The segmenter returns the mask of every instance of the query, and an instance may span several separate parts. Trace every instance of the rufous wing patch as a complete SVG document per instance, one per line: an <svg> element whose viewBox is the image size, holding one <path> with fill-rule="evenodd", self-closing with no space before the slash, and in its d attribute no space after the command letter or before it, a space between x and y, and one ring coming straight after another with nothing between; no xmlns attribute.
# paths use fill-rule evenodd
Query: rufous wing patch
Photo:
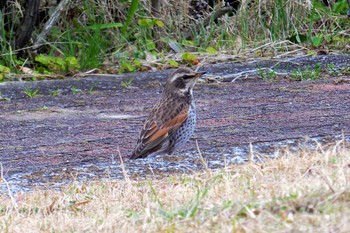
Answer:
<svg viewBox="0 0 350 233"><path fill-rule="evenodd" d="M181 124L185 122L185 121L188 117L188 113L187 112L183 112L181 113L174 118L165 123L163 127L166 128L172 129L172 131L178 129Z"/></svg>
<svg viewBox="0 0 350 233"><path fill-rule="evenodd" d="M148 126L148 130L144 131L142 136L141 137L141 142L139 142L143 144L143 151L149 150L155 147L164 142L165 139L169 137L170 134L181 126L181 124L185 122L188 116L188 114L184 112L172 119L164 123L160 128L154 122L149 128ZM139 152L142 153L142 151Z"/></svg>

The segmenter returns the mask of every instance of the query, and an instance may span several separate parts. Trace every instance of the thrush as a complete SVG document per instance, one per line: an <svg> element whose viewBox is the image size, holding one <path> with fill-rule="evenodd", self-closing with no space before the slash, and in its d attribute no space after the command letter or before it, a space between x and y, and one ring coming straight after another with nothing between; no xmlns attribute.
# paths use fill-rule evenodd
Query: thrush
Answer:
<svg viewBox="0 0 350 233"><path fill-rule="evenodd" d="M190 138L195 130L196 122L196 117L195 104L193 96L193 89L198 77L202 76L205 72L196 72L188 68L178 68L170 77L165 84L161 99L154 106L145 122L134 150L130 157L131 159L144 158L152 154L171 154L177 149L184 145Z"/></svg>

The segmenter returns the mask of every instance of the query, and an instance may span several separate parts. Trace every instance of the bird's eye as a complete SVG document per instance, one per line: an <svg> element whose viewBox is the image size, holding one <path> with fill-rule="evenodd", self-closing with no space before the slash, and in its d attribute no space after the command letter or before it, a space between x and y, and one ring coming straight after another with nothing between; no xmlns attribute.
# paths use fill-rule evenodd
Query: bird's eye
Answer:
<svg viewBox="0 0 350 233"><path fill-rule="evenodd" d="M182 79L186 79L184 80L189 79L193 78L194 77L190 75L186 75L182 77L184 78Z"/></svg>

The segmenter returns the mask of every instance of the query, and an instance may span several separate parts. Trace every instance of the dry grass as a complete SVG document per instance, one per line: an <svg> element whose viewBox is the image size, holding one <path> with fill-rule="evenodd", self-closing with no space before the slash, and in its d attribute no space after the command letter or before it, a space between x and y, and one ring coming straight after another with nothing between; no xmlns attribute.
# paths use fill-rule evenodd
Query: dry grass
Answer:
<svg viewBox="0 0 350 233"><path fill-rule="evenodd" d="M259 163L250 163L228 167L224 170L199 173L192 175L178 175L159 180L102 182L85 184L72 184L61 192L41 191L16 195L13 200L5 196L1 196L0 213L0 232L176 232L300 232L350 232L350 191L349 187L350 173L350 150L341 142L334 146L320 147L314 150L302 148L296 153L287 152L280 158Z"/></svg>

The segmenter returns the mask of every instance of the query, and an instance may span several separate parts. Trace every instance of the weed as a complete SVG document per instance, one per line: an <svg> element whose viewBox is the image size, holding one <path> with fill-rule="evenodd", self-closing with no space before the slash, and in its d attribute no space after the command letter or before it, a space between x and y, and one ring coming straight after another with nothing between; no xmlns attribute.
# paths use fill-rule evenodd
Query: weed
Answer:
<svg viewBox="0 0 350 233"><path fill-rule="evenodd" d="M72 87L71 88L72 94L74 95L82 92L83 91L75 86L74 86Z"/></svg>
<svg viewBox="0 0 350 233"><path fill-rule="evenodd" d="M126 21L124 27L122 28L122 32L124 36L126 36L127 30L131 23L132 19L133 19L136 12L138 8L139 4L139 0L132 0L131 3L130 7L128 11Z"/></svg>
<svg viewBox="0 0 350 233"><path fill-rule="evenodd" d="M174 60L170 59L167 61L170 66L175 68L179 67L179 63Z"/></svg>
<svg viewBox="0 0 350 233"><path fill-rule="evenodd" d="M317 64L316 64L314 68L313 68L309 66L308 68L304 69L300 69L296 70L296 69L293 70L293 74L291 74L291 78L297 80L312 80L319 79L320 77L321 71L321 67L319 63Z"/></svg>
<svg viewBox="0 0 350 233"><path fill-rule="evenodd" d="M1 10L0 11L0 55L1 53L0 60L0 65L4 66L9 68L14 66L15 62L14 60L16 59L14 55L13 54L13 49L11 45L11 41L14 36L14 32L13 29L7 30L6 30L4 22L4 16Z"/></svg>
<svg viewBox="0 0 350 233"><path fill-rule="evenodd" d="M260 69L259 67L258 72L259 76L264 79L273 79L277 77L277 76L276 72L272 69Z"/></svg>
<svg viewBox="0 0 350 233"><path fill-rule="evenodd" d="M105 67L106 64L116 66L120 73L144 70L145 63L149 66L148 60L149 55L176 68L181 64L192 65L198 64L197 52L202 52L212 55L223 53L236 54L258 46L267 53L280 54L289 51L296 47L290 46L290 42L301 44L305 47L310 48L326 46L332 49L344 50L345 45L349 44L350 40L344 32L348 27L348 19L337 15L346 12L347 6L346 0L340 0L331 7L326 7L317 0L305 1L267 0L262 5L253 0L249 5L243 5L236 14L226 15L214 21L210 21L208 25L204 25L203 17L195 21L189 13L188 1L171 1L163 7L163 15L162 20L151 17L148 1L133 0L111 1L101 4L97 1L84 0L77 3L73 1L71 15L66 18L62 17L62 21L52 28L47 38L47 42L42 51L46 54L39 54L34 60L22 61L16 57L10 42L14 39L14 29L6 27L4 20L0 21L0 65L8 68L12 72L20 72L17 66L25 64L32 67L37 72L46 74L53 72L67 73L71 71ZM182 54L182 61L178 62L168 54L173 50ZM192 31L193 37L190 41L186 35ZM15 12L15 21L19 19L19 13ZM275 42L288 41L277 46ZM0 79L4 79L3 73L0 72Z"/></svg>
<svg viewBox="0 0 350 233"><path fill-rule="evenodd" d="M142 63L139 60L135 59L134 60L130 62L130 61L125 60L121 62L121 66L119 70L120 73L131 72L140 71L138 70L142 67Z"/></svg>
<svg viewBox="0 0 350 233"><path fill-rule="evenodd" d="M33 98L38 95L38 93L39 89L34 89L31 87L26 87L24 90L24 94L28 96L29 98Z"/></svg>
<svg viewBox="0 0 350 233"><path fill-rule="evenodd" d="M56 89L56 90L50 92L50 95L53 97L55 97L61 94L61 90L60 89Z"/></svg>
<svg viewBox="0 0 350 233"><path fill-rule="evenodd" d="M121 86L124 88L130 88L133 82L133 78L128 79L130 80L121 81Z"/></svg>
<svg viewBox="0 0 350 233"><path fill-rule="evenodd" d="M96 84L93 84L89 89L89 93L91 94L94 90L96 86Z"/></svg>
<svg viewBox="0 0 350 233"><path fill-rule="evenodd" d="M191 65L196 64L198 64L198 57L196 55L189 53L186 52L181 55L183 56L181 56L183 61Z"/></svg>
<svg viewBox="0 0 350 233"><path fill-rule="evenodd" d="M80 67L76 58L74 57L68 57L64 58L52 56L48 56L41 54L35 57L35 61L42 65L38 67L38 71L41 73L51 73L51 71L55 71L57 72L61 71L66 72L78 69Z"/></svg>
<svg viewBox="0 0 350 233"><path fill-rule="evenodd" d="M81 48L81 54L82 54L79 58L82 68L87 69L93 68L100 67L103 61L105 54L104 50L105 51L108 45L106 36L103 33L101 29L97 28L91 32L85 32L84 34L88 35L92 34L88 38L87 37L83 43L83 44L87 44Z"/></svg>
<svg viewBox="0 0 350 233"><path fill-rule="evenodd" d="M5 77L6 74L10 73L10 71L11 71L9 67L4 66L0 65L0 81L2 81Z"/></svg>
<svg viewBox="0 0 350 233"><path fill-rule="evenodd" d="M340 76L341 74L341 72L337 69L336 69L334 64L329 64L326 68L329 74L333 76Z"/></svg>
<svg viewBox="0 0 350 233"><path fill-rule="evenodd" d="M350 75L350 67L346 67L346 68L341 69L341 73L344 75Z"/></svg>

